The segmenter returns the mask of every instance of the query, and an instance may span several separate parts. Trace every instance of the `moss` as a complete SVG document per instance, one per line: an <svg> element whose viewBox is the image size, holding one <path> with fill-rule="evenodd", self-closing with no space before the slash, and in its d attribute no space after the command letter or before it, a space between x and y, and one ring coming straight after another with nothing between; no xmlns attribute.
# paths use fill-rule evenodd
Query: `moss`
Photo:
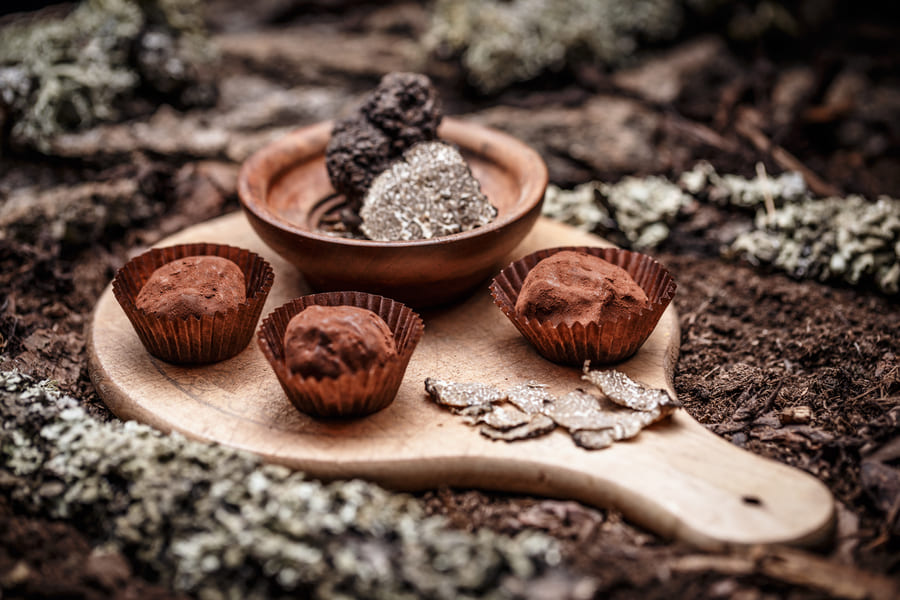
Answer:
<svg viewBox="0 0 900 600"><path fill-rule="evenodd" d="M525 532L511 538L484 531L469 533L448 529L439 517L426 518L419 502L410 496L391 493L363 481L318 482L283 467L265 464L253 455L214 444L191 441L177 434L166 435L134 422L103 423L90 418L75 401L18 373L0 373L0 488L19 510L73 522L90 536L123 551L144 571L178 590L204 598L274 598L301 595L322 598L504 598L528 596L519 592L544 577L559 577L560 552L554 542L541 534ZM570 576L572 590L585 581Z"/></svg>

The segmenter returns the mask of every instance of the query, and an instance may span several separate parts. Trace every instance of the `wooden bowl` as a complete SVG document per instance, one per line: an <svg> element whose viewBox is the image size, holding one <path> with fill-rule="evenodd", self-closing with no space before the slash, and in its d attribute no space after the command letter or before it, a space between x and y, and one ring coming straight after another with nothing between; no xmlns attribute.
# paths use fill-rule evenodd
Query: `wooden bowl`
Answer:
<svg viewBox="0 0 900 600"><path fill-rule="evenodd" d="M445 117L439 130L440 137L458 146L491 203L499 210L495 221L475 230L427 240L389 242L342 238L324 232L318 227L324 216L338 212L344 204L344 197L335 195L326 171L324 154L333 123L324 122L295 131L256 152L243 165L238 178L238 193L250 224L265 243L296 267L314 289L321 291L353 290L382 295L420 308L455 301L487 279L533 227L539 215L548 177L547 167L537 153L519 140L494 129Z"/></svg>

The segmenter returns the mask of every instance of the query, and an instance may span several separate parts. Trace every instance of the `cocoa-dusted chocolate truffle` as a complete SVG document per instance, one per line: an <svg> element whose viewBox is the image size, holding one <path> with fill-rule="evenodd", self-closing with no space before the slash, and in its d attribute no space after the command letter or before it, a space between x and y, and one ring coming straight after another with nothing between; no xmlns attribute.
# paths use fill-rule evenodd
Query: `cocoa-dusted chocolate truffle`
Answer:
<svg viewBox="0 0 900 600"><path fill-rule="evenodd" d="M388 167L391 162L416 143L437 139L437 131L442 115L436 92L426 76L412 73L392 73L383 77L378 87L365 98L361 107L349 116L336 122L326 149L326 168L333 187L346 197L351 206L358 206L374 178Z"/></svg>
<svg viewBox="0 0 900 600"><path fill-rule="evenodd" d="M284 336L285 364L291 373L318 379L337 377L342 374L360 371L382 363L396 355L396 348L392 332L385 322L373 311L353 306L330 306L312 305L295 315L288 323Z"/></svg>
<svg viewBox="0 0 900 600"><path fill-rule="evenodd" d="M246 300L246 285L243 272L235 263L225 258L209 255L198 255L185 257L165 264L154 271L139 292L135 300L136 307L149 313L180 319L192 316L199 317L235 309Z"/></svg>
<svg viewBox="0 0 900 600"><path fill-rule="evenodd" d="M603 321L613 321L637 314L650 307L647 295L625 270L596 256L590 254L571 251L562 251L542 260L530 270L524 281L515 306L517 315L531 319L572 326L576 321L584 324Z"/></svg>

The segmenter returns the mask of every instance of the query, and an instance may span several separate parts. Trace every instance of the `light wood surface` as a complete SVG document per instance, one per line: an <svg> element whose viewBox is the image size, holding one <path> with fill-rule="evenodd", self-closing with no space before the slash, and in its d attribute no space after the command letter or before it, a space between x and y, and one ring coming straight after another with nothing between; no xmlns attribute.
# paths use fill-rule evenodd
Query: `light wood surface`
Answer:
<svg viewBox="0 0 900 600"><path fill-rule="evenodd" d="M596 452L579 448L560 430L538 439L510 443L490 440L426 398L423 382L429 376L458 381L480 381L506 388L520 381L535 380L550 384L558 393L582 385L579 370L551 364L538 355L492 303L486 284L462 304L421 313L427 326L394 404L374 415L354 421L318 421L300 413L289 403L255 341L235 358L206 367L178 367L156 360L145 351L108 287L96 305L89 340L91 377L101 397L119 418L139 420L161 429L234 446L326 479L360 477L400 490L420 490L445 485L511 491L571 499L620 509L630 520L664 536L681 539L706 549L730 544L783 543L812 546L829 540L834 520L834 500L822 483L806 473L743 451L709 432L681 409L669 421L650 427L633 440ZM223 242L253 250L271 261L277 276L264 313L309 290L298 273L257 238L242 214L237 213L192 227L161 242L160 246L193 241ZM672 374L680 345L677 312L670 306L647 342L632 359L616 367L647 385L672 390ZM606 245L603 239L542 218L510 260L541 248L566 245Z"/></svg>

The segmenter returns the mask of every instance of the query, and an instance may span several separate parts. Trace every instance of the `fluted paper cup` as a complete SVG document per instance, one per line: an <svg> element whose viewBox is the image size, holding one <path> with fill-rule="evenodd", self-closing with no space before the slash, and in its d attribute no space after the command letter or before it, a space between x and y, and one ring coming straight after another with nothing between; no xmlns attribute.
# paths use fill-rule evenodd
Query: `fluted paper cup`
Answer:
<svg viewBox="0 0 900 600"><path fill-rule="evenodd" d="M424 323L418 314L404 304L382 296L358 292L331 292L302 296L277 308L264 318L258 333L259 346L273 369L286 395L299 411L317 417L361 417L381 410L393 402L402 381L411 356L424 331ZM397 353L380 364L334 377L316 378L290 372L286 365L284 337L289 321L297 314L311 305L332 306L352 306L367 309L375 313L387 324L393 335Z"/></svg>
<svg viewBox="0 0 900 600"><path fill-rule="evenodd" d="M218 362L234 356L243 350L251 340L268 294L274 282L274 272L270 264L257 254L241 248L211 243L192 243L152 249L132 259L118 270L112 285L114 295L133 326L141 342L150 354L167 362L184 365L197 365ZM154 271L163 265L182 258L205 255L222 257L235 263L242 271L245 281L246 300L235 308L209 315L179 318L152 313L137 307L134 301Z"/></svg>
<svg viewBox="0 0 900 600"><path fill-rule="evenodd" d="M581 367L587 359L593 364L607 364L621 361L633 355L648 338L674 296L676 285L668 270L653 258L640 253L616 248L590 247L560 247L540 250L511 263L498 274L491 283L490 288L495 303L539 353L552 362ZM559 324L528 318L516 312L516 302L528 273L542 260L560 251L574 251L594 255L626 270L649 298L649 308L623 318L595 321L587 323Z"/></svg>

